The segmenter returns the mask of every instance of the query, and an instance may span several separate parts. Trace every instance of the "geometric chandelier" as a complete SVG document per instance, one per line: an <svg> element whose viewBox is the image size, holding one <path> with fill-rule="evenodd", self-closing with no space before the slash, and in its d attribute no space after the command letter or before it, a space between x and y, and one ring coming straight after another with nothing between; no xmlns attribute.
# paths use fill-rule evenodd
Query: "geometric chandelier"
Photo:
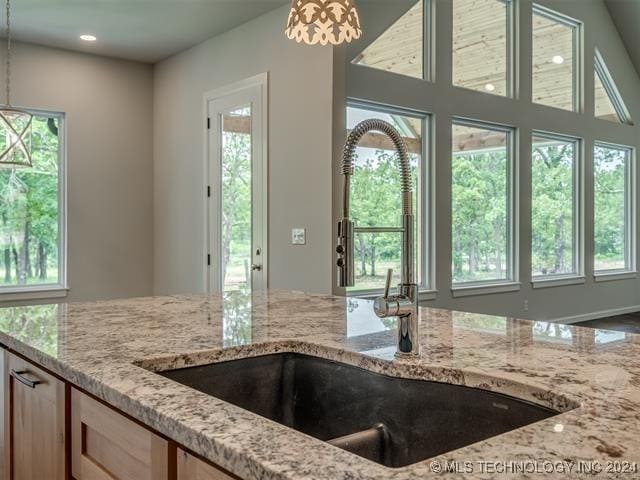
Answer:
<svg viewBox="0 0 640 480"><path fill-rule="evenodd" d="M329 44L338 45L346 42L348 43L355 39L359 39L362 34L358 12L354 0L293 0L285 32L289 39L295 39L298 43L303 42L310 45L318 44L325 45Z"/></svg>
<svg viewBox="0 0 640 480"><path fill-rule="evenodd" d="M0 168L32 167L31 145L32 131L32 115L28 112L12 107L10 86L11 74L11 35L10 12L10 0L6 0L6 42L7 48L6 57L6 104L0 107Z"/></svg>

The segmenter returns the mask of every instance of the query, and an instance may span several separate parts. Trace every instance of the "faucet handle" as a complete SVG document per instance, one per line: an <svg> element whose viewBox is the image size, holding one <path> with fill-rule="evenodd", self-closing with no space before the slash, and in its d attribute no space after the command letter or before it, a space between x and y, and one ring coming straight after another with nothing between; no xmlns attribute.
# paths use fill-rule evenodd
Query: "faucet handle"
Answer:
<svg viewBox="0 0 640 480"><path fill-rule="evenodd" d="M388 268L386 279L384 293L383 298L389 298L389 296L390 288L394 270L391 267L389 270Z"/></svg>

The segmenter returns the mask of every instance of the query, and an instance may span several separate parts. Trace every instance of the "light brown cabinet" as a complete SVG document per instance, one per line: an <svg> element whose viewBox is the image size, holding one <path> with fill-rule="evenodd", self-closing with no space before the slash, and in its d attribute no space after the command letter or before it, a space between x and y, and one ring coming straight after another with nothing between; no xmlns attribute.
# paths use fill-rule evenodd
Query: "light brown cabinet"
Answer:
<svg viewBox="0 0 640 480"><path fill-rule="evenodd" d="M76 389L72 389L71 400L72 446L72 474L76 480L171 480L175 469L176 448L169 442L110 408Z"/></svg>
<svg viewBox="0 0 640 480"><path fill-rule="evenodd" d="M178 449L178 455L177 476L178 480L236 480L236 477L233 477L181 449Z"/></svg>
<svg viewBox="0 0 640 480"><path fill-rule="evenodd" d="M0 480L238 480L236 477L200 459L110 407L8 351L0 349L0 453Z"/></svg>
<svg viewBox="0 0 640 480"><path fill-rule="evenodd" d="M67 476L65 383L30 363L8 352L2 352L4 356L4 449L4 471L6 480L31 480L36 479L65 480Z"/></svg>

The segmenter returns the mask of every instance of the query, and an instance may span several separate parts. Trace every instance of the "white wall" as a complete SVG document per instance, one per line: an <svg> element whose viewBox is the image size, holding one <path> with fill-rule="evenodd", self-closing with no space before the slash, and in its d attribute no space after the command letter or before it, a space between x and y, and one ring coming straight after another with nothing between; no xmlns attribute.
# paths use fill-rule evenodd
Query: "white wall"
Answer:
<svg viewBox="0 0 640 480"><path fill-rule="evenodd" d="M203 146L204 142L203 93L264 72L269 72L270 81L269 104L269 287L330 293L332 288L332 141L332 69L333 53L331 48L301 46L285 38L283 31L288 9L283 7L155 65L154 104L154 162L155 252L154 286L157 294L204 291L205 259L203 255L205 233L204 216L205 203ZM293 247L291 243L291 227L307 228L307 245Z"/></svg>
<svg viewBox="0 0 640 480"><path fill-rule="evenodd" d="M627 310L640 310L640 278L597 283L593 277L593 262L590 254L593 250L593 218L588 213L585 219L585 247L586 279L585 284L534 290L530 282L531 269L529 263L530 239L530 177L529 172L531 131L538 129L580 137L585 141L585 204L587 213L591 211L593 202L592 154L594 141L607 141L640 148L640 81L602 0L541 0L537 2L584 22L584 113L577 114L531 104L531 0L519 0L519 22L520 96L515 99L507 99L451 86L451 32L452 6L450 0L436 0L436 82L432 83L360 66L348 64L346 78L347 97L412 109L432 114L435 126L435 213L436 251L435 255L437 300L427 305L460 310L507 315L536 319L553 319L579 316L583 319L596 312L595 316ZM519 132L520 192L519 269L521 285L519 292L460 298L454 298L451 291L450 158L451 116L460 116L515 126ZM635 126L619 125L593 118L593 64L594 46L600 50L635 121ZM363 20L383 31L375 21L376 15L385 14L391 20L402 12L387 12L372 3L360 5ZM375 31L366 34L362 41L348 47L346 61L353 59L375 36ZM529 306L528 310L523 309L526 300ZM344 103L338 107L344 112Z"/></svg>
<svg viewBox="0 0 640 480"><path fill-rule="evenodd" d="M151 295L152 291L153 261L152 142L152 95L153 71L150 65L124 61L32 45L13 43L12 94L14 105L66 113L68 165L68 281L70 288L68 301ZM4 92L4 75L0 87Z"/></svg>

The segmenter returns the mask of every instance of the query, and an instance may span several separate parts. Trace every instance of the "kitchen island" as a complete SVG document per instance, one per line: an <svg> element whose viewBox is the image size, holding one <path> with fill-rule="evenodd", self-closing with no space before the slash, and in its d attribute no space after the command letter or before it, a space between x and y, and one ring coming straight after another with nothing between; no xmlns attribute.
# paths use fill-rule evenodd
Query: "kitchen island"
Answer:
<svg viewBox="0 0 640 480"><path fill-rule="evenodd" d="M593 478L587 471L600 469L600 478L640 478L634 463L640 461L640 336L540 322L425 308L420 309L421 357L409 360L395 360L395 322L376 318L370 301L274 290L247 295L235 292L219 296L189 295L84 303L4 308L0 310L0 341L8 350L115 409L201 459L220 467L230 478L307 480L467 478L503 478L514 469L518 478ZM508 395L561 412L550 418L407 467L390 469L160 376L155 372L281 352L291 352L329 359L385 375L463 385Z"/></svg>

